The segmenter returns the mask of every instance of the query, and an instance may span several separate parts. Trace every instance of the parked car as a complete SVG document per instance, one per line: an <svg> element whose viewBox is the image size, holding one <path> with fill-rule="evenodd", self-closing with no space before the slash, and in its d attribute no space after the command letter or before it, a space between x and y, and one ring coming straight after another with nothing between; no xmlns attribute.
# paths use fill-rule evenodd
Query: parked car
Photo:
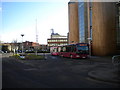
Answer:
<svg viewBox="0 0 120 90"><path fill-rule="evenodd" d="M4 53L4 52L0 50L0 53Z"/></svg>

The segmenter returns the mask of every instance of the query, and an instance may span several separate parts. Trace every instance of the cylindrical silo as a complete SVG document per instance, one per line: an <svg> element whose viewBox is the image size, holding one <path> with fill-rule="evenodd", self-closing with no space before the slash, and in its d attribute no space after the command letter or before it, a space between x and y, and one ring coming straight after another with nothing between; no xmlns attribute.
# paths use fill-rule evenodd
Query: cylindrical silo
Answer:
<svg viewBox="0 0 120 90"><path fill-rule="evenodd" d="M92 52L94 55L98 55L102 56L107 55L111 55L115 53L116 47L116 10L115 3L113 2L93 2L92 5Z"/></svg>
<svg viewBox="0 0 120 90"><path fill-rule="evenodd" d="M69 44L74 43L78 43L79 41L79 30L78 17L78 2L69 2L68 5L68 9L69 23Z"/></svg>

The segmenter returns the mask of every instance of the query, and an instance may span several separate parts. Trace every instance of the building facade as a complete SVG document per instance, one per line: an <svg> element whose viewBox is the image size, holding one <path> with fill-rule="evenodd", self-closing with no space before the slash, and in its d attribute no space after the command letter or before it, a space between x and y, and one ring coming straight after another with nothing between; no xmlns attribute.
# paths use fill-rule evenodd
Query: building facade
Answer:
<svg viewBox="0 0 120 90"><path fill-rule="evenodd" d="M120 3L117 3L117 14L116 18L117 28L117 52L120 53Z"/></svg>
<svg viewBox="0 0 120 90"><path fill-rule="evenodd" d="M18 42L14 43L16 42L12 43L2 43L1 46L1 51L6 52L18 52L16 51L21 50L22 46L22 43L16 43Z"/></svg>
<svg viewBox="0 0 120 90"><path fill-rule="evenodd" d="M24 43L23 41L24 50L29 50L34 51L36 48L39 49L39 43L26 41Z"/></svg>
<svg viewBox="0 0 120 90"><path fill-rule="evenodd" d="M59 33L52 33L51 36L51 38L47 39L48 46L50 47L54 46L67 45L68 44L68 40L67 36L63 36L58 34Z"/></svg>
<svg viewBox="0 0 120 90"><path fill-rule="evenodd" d="M76 43L80 42L79 41L79 27L78 22L79 24L78 17L78 2L69 2L68 5L68 9L69 23L69 37L68 35L69 39L69 44Z"/></svg>
<svg viewBox="0 0 120 90"><path fill-rule="evenodd" d="M96 55L111 55L116 53L116 32L117 34L116 29L116 3L114 2L93 2L92 7L92 18L93 16L92 23L93 23L92 26L92 46L93 54Z"/></svg>
<svg viewBox="0 0 120 90"><path fill-rule="evenodd" d="M1 47L2 45L2 51L6 52L4 51L11 52L22 52L22 44L23 46L23 50L26 51L34 51L36 48L36 46L38 50L40 47L39 43L26 41L24 42L23 43L23 44L18 42L8 43L2 43Z"/></svg>
<svg viewBox="0 0 120 90"><path fill-rule="evenodd" d="M44 51L49 51L49 46L45 44L40 44L39 50Z"/></svg>
<svg viewBox="0 0 120 90"><path fill-rule="evenodd" d="M120 15L119 11L120 9L119 4L116 4L116 2L74 2L76 6L77 8L78 6L78 21L76 21L76 23L79 27L78 29L79 35L75 37L79 39L79 43L83 42L85 43L89 43L92 48L91 47L93 56L94 55L103 56L107 55L120 54L116 52L119 50L120 50ZM71 33L75 31L75 33L77 29L72 29L75 28L71 25L69 29L69 37L73 38L75 38L70 36L72 35ZM76 17L77 15L73 13L73 16ZM67 4L70 6L69 3ZM70 24L70 19L69 22ZM90 43L89 41L90 38ZM72 8L68 8L70 9Z"/></svg>

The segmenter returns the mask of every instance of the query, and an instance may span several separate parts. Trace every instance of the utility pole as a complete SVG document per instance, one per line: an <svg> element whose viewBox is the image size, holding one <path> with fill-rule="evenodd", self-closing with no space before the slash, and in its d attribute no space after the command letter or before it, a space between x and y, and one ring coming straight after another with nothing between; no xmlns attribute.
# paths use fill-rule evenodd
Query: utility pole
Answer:
<svg viewBox="0 0 120 90"><path fill-rule="evenodd" d="M36 48L35 53L37 56L37 52L38 44L38 36L37 25L37 18L36 20L36 28L35 26L36 34Z"/></svg>
<svg viewBox="0 0 120 90"><path fill-rule="evenodd" d="M22 55L23 53L23 38L24 34L21 34L22 38Z"/></svg>
<svg viewBox="0 0 120 90"><path fill-rule="evenodd" d="M38 36L37 25L37 18L36 20L36 41L38 44Z"/></svg>
<svg viewBox="0 0 120 90"><path fill-rule="evenodd" d="M89 56L91 59L91 40L93 39L89 38L88 37L89 49Z"/></svg>

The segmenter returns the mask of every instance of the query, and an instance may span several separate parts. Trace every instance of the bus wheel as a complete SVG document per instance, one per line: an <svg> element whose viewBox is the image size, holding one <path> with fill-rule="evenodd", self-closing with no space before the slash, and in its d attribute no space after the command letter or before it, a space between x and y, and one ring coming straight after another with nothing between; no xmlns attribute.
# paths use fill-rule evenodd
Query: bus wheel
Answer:
<svg viewBox="0 0 120 90"><path fill-rule="evenodd" d="M71 60L73 57L73 55L70 55Z"/></svg>

